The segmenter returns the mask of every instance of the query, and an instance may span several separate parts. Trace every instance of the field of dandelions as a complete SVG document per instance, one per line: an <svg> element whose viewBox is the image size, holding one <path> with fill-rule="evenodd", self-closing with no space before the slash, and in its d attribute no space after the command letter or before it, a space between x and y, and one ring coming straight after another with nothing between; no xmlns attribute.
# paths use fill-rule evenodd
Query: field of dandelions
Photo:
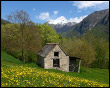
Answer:
<svg viewBox="0 0 110 88"><path fill-rule="evenodd" d="M96 80L91 80L84 78L71 76L70 77L70 73L68 73L69 75L67 75L63 74L67 72L58 72L60 73L52 71L43 69L36 67L31 67L27 64L24 64L20 62L20 61L5 53L2 53L1 58L2 58L1 61L2 61L1 66L1 87L109 87L109 84L108 83L100 82ZM109 77L105 75L103 75L106 77ZM108 82L109 78L107 81ZM36 65L35 63L34 65ZM104 72L103 70L102 72ZM87 73L86 71L85 73ZM81 75L80 73L79 75Z"/></svg>
<svg viewBox="0 0 110 88"><path fill-rule="evenodd" d="M44 71L40 70L36 68L27 67L19 66L18 66L2 65L1 68L1 86L4 87L108 87L109 85L101 83L95 82L96 81L91 81L86 79L82 79L77 77L65 76L63 74L59 73Z"/></svg>

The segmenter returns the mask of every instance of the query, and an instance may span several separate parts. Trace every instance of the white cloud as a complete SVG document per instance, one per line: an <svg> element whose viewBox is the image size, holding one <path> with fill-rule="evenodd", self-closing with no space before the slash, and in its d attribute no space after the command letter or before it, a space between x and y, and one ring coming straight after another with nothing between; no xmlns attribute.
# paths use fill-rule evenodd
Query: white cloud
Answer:
<svg viewBox="0 0 110 88"><path fill-rule="evenodd" d="M58 14L58 11L55 11L53 12L55 16L56 15Z"/></svg>
<svg viewBox="0 0 110 88"><path fill-rule="evenodd" d="M67 19L63 16L57 17L57 18L53 16L57 16L55 15L59 12L58 11L54 11L54 15L50 15L49 12L43 12L39 14L41 15L34 17L41 20L45 20L49 22L51 24L59 24L57 23L64 24L70 22L74 22L78 23L82 21L86 16L87 18L87 15L79 17L71 18ZM54 18L55 18L55 19L54 20Z"/></svg>
<svg viewBox="0 0 110 88"><path fill-rule="evenodd" d="M61 23L59 24L63 23L62 24L69 22L74 22L78 23L82 21L86 16L87 18L87 15L79 17L71 18L68 20L63 16L58 17L57 19L49 20L48 22L51 24L56 24Z"/></svg>
<svg viewBox="0 0 110 88"><path fill-rule="evenodd" d="M35 8L31 9L34 11L37 9Z"/></svg>
<svg viewBox="0 0 110 88"><path fill-rule="evenodd" d="M106 4L105 5L109 3L109 1L74 1L73 4L73 6L75 6L79 8L80 9L86 8L85 9L89 7L99 6L100 4L100 8L105 2ZM109 5L108 6L109 8Z"/></svg>
<svg viewBox="0 0 110 88"><path fill-rule="evenodd" d="M51 18L55 18L55 17L58 13L58 11L53 11L54 15L52 15L50 16L49 12L43 12L39 14L41 15L34 17L41 20L50 20Z"/></svg>
<svg viewBox="0 0 110 88"><path fill-rule="evenodd" d="M47 12L43 12L42 14L41 12L39 16L36 16L36 18L38 18L42 20L46 20L50 19L50 14Z"/></svg>
<svg viewBox="0 0 110 88"><path fill-rule="evenodd" d="M86 16L87 18L87 15L84 16L72 18L69 19L68 22L74 22L78 23L82 21Z"/></svg>
<svg viewBox="0 0 110 88"><path fill-rule="evenodd" d="M49 23L52 24L65 23L67 22L67 19L63 16L61 16L56 19L49 20Z"/></svg>

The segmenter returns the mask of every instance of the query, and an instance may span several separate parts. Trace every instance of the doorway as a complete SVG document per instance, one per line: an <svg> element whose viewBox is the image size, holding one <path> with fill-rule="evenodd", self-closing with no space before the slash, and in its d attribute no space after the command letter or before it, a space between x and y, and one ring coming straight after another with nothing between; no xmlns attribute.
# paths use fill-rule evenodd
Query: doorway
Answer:
<svg viewBox="0 0 110 88"><path fill-rule="evenodd" d="M60 67L60 63L59 59L53 59L53 67Z"/></svg>

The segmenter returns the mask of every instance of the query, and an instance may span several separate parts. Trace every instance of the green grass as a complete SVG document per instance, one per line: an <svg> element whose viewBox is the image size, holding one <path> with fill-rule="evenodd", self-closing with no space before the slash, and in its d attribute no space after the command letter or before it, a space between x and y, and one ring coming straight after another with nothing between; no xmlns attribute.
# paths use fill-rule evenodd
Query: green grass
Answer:
<svg viewBox="0 0 110 88"><path fill-rule="evenodd" d="M85 78L85 79L97 81L109 84L109 70L105 69L101 69L91 68L87 68L81 67L81 69L80 73L74 72L64 72L52 69L47 70L50 71L51 71L64 74L67 75L75 77Z"/></svg>
<svg viewBox="0 0 110 88"><path fill-rule="evenodd" d="M41 68L39 67L34 63L24 63L20 60L19 60L8 54L4 51L1 51L1 60L2 64L11 65L20 66L24 66L28 65L30 67L34 67Z"/></svg>
<svg viewBox="0 0 110 88"><path fill-rule="evenodd" d="M101 82L107 84L109 84L109 70L108 69L104 69L90 68L81 67L81 69L80 73L72 72L65 72L53 69L44 69L38 66L37 64L33 63L26 63L26 64L19 60L6 53L7 52L3 51L1 53L1 62L2 66L6 66L4 65L9 66L7 65L12 66L19 66L28 67L35 68L42 71L47 71L51 73L52 72L60 74L63 74L64 76L77 77L86 79L94 81Z"/></svg>
<svg viewBox="0 0 110 88"><path fill-rule="evenodd" d="M4 51L1 51L1 61L4 61L9 62L15 64L23 64L23 62L17 59L16 59L12 56L8 54Z"/></svg>

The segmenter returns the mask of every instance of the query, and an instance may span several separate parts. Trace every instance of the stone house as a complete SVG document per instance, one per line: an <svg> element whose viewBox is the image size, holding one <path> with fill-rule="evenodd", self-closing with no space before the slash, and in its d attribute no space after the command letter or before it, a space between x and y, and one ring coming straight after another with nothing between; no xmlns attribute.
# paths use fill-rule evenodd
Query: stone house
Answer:
<svg viewBox="0 0 110 88"><path fill-rule="evenodd" d="M45 69L56 69L68 72L73 71L71 72L75 71L76 61L78 59L80 59L75 57L70 57L61 47L61 46L55 43L48 43L41 49L43 50L40 50L37 54L37 64L44 68Z"/></svg>

